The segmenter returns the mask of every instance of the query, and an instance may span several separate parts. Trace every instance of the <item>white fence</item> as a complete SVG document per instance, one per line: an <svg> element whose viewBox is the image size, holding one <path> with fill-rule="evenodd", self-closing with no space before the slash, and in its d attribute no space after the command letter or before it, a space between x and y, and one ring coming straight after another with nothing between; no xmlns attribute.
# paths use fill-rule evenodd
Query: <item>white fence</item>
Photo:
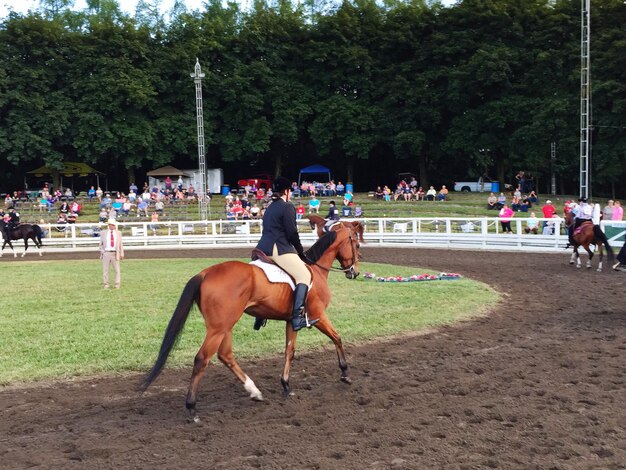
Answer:
<svg viewBox="0 0 626 470"><path fill-rule="evenodd" d="M498 218L478 218L372 218L358 219L365 225L365 241L371 246L458 248L462 249L549 252L562 251L567 243L562 220L552 219L539 219L539 234L525 234L526 219L513 219L511 223L512 233L503 233ZM120 222L119 227L124 236L124 244L126 249L158 249L248 247L254 247L261 235L262 225L261 220L232 221L228 219L206 222L194 221L153 223L149 222ZM49 251L97 251L100 230L105 224L81 224L64 225L44 224L40 226L45 230L44 250ZM303 244L310 245L318 238L306 220L298 221L300 236ZM610 240L612 246L620 247L623 243L626 222L611 223L614 235ZM555 222L553 234L543 234L543 222ZM23 250L23 244L19 241L13 243L19 253Z"/></svg>

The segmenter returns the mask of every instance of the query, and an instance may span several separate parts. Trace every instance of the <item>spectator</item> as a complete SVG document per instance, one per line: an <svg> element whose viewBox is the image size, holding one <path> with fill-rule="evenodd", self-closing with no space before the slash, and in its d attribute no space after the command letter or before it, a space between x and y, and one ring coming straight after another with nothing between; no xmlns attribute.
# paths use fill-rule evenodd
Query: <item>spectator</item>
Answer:
<svg viewBox="0 0 626 470"><path fill-rule="evenodd" d="M345 204L342 209L342 216L345 217L352 217L352 209L350 205Z"/></svg>
<svg viewBox="0 0 626 470"><path fill-rule="evenodd" d="M343 183L340 181L339 181L336 186L336 194L339 196L343 195L345 191L345 187Z"/></svg>
<svg viewBox="0 0 626 470"><path fill-rule="evenodd" d="M555 214L556 210L551 200L547 200L545 205L542 208L543 217L547 219L550 219Z"/></svg>
<svg viewBox="0 0 626 470"><path fill-rule="evenodd" d="M296 211L296 219L300 221L305 213L305 208L301 201L297 206ZM257 216L258 214L258 207L257 209Z"/></svg>
<svg viewBox="0 0 626 470"><path fill-rule="evenodd" d="M74 201L70 206L70 211L76 214L77 216L80 215L82 208L81 204L80 204L76 201Z"/></svg>
<svg viewBox="0 0 626 470"><path fill-rule="evenodd" d="M91 186L87 193L89 201L90 203L96 196L96 191L94 187L95 186Z"/></svg>
<svg viewBox="0 0 626 470"><path fill-rule="evenodd" d="M136 196L138 189L137 185L133 182L132 181L129 187L129 196L131 192L132 193L135 193Z"/></svg>
<svg viewBox="0 0 626 470"><path fill-rule="evenodd" d="M421 200L423 201L425 197L425 193L423 187L421 186L418 187L416 194L416 200Z"/></svg>
<svg viewBox="0 0 626 470"><path fill-rule="evenodd" d="M374 193L375 198L381 200L382 200L384 196L382 188L379 186L377 186L376 190Z"/></svg>
<svg viewBox="0 0 626 470"><path fill-rule="evenodd" d="M259 208L257 203L254 203L251 208L250 210L251 216L254 220L255 219L259 218L260 214L260 208Z"/></svg>
<svg viewBox="0 0 626 470"><path fill-rule="evenodd" d="M614 201L612 200L608 200L607 204L602 211L603 220L608 221L612 220L613 211L614 207Z"/></svg>
<svg viewBox="0 0 626 470"><path fill-rule="evenodd" d="M134 203L137 197L137 195L135 191L131 188L131 189L128 195L128 200L132 203Z"/></svg>
<svg viewBox="0 0 626 470"><path fill-rule="evenodd" d="M155 204L155 210L157 213L161 215L162 214L164 209L164 205L163 200L158 200ZM147 210L146 212L146 217L147 215Z"/></svg>
<svg viewBox="0 0 626 470"><path fill-rule="evenodd" d="M345 191L344 194L344 205L352 205L353 197L353 196L352 192L348 191Z"/></svg>
<svg viewBox="0 0 626 470"><path fill-rule="evenodd" d="M108 215L106 208L102 208L99 213L99 221L103 223L107 221Z"/></svg>
<svg viewBox="0 0 626 470"><path fill-rule="evenodd" d="M309 202L309 213L319 213L320 206L320 202L316 197L313 193Z"/></svg>
<svg viewBox="0 0 626 470"><path fill-rule="evenodd" d="M103 192L101 188L99 186L96 191L96 196L98 200L99 203L102 202Z"/></svg>
<svg viewBox="0 0 626 470"><path fill-rule="evenodd" d="M440 201L444 201L447 200L448 194L448 190L445 185L442 185L442 187L439 192L438 196L438 200Z"/></svg>
<svg viewBox="0 0 626 470"><path fill-rule="evenodd" d="M156 236L158 227L157 223L159 222L159 215L156 211L151 214L151 223L149 227L152 231L154 236Z"/></svg>
<svg viewBox="0 0 626 470"><path fill-rule="evenodd" d="M560 220L559 216L555 213L550 220L545 222L545 224L542 231L542 235L554 235L555 233L556 226L556 222Z"/></svg>
<svg viewBox="0 0 626 470"><path fill-rule="evenodd" d="M506 196L501 192L497 200L497 209L500 210L506 203Z"/></svg>
<svg viewBox="0 0 626 470"><path fill-rule="evenodd" d="M70 210L70 206L68 202L67 201L63 201L60 207L59 212L66 215L68 214Z"/></svg>
<svg viewBox="0 0 626 470"><path fill-rule="evenodd" d="M537 234L538 232L538 221L536 217L535 212L531 212L529 217L526 220L526 226L524 229L525 233L528 234L532 232L533 234Z"/></svg>
<svg viewBox="0 0 626 470"><path fill-rule="evenodd" d="M538 204L539 201L537 196L534 190L531 190L528 196L528 198L531 204Z"/></svg>
<svg viewBox="0 0 626 470"><path fill-rule="evenodd" d="M164 181L165 185L165 190L167 191L171 191L172 189L172 180L170 176L167 176Z"/></svg>
<svg viewBox="0 0 626 470"><path fill-rule="evenodd" d="M426 200L430 201L434 201L436 197L437 193L434 187L435 186L430 185L429 189L426 194Z"/></svg>
<svg viewBox="0 0 626 470"><path fill-rule="evenodd" d="M183 187L183 181L182 176L179 175L177 182L177 189L180 191L182 191Z"/></svg>
<svg viewBox="0 0 626 470"><path fill-rule="evenodd" d="M391 199L391 191L390 189L386 184L383 189L383 197L385 201L390 201Z"/></svg>
<svg viewBox="0 0 626 470"><path fill-rule="evenodd" d="M623 208L620 201L616 200L614 203L614 206L611 220L616 221L622 221L623 217Z"/></svg>
<svg viewBox="0 0 626 470"><path fill-rule="evenodd" d="M410 185L404 185L403 190L403 196L405 201L410 201L411 197L412 199L412 194Z"/></svg>
<svg viewBox="0 0 626 470"><path fill-rule="evenodd" d="M146 218L148 215L148 203L149 199L147 200L140 198L138 203L137 210L137 217L139 217L143 214Z"/></svg>
<svg viewBox="0 0 626 470"><path fill-rule="evenodd" d="M510 209L506 203L502 208L499 213L499 217L501 222L503 233L512 233L511 226L511 220L515 213L511 208Z"/></svg>
<svg viewBox="0 0 626 470"><path fill-rule="evenodd" d="M487 201L487 209L491 210L495 210L497 207L497 198L493 192L492 192L488 198Z"/></svg>

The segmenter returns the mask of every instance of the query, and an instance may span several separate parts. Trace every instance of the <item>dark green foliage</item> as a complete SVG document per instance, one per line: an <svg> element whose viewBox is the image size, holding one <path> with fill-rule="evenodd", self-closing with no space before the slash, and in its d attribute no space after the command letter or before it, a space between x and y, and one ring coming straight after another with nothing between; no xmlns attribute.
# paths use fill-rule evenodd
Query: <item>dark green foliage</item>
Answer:
<svg viewBox="0 0 626 470"><path fill-rule="evenodd" d="M363 191L377 184L394 184L395 171L417 172L421 184L451 184L454 179L476 178L485 173L503 182L511 182L519 169L535 174L546 192L551 168L556 168L561 190L576 192L579 160L580 32L580 3L572 0L464 0L449 8L426 0L376 2L372 0L333 2L310 0L297 6L287 0L257 1L248 13L218 0L206 1L204 11L188 11L180 0L170 12L160 12L158 0L141 0L133 16L122 13L116 0L88 0L85 12L73 12L71 0L44 0L37 11L24 15L12 14L0 23L0 190L20 189L15 175L43 164L60 169L62 161L85 161L108 173L120 188L131 178L163 164L197 167L195 93L190 74L198 57L206 75L203 88L206 156L209 166L268 171L293 177L297 168L316 162L329 163L338 180L352 181ZM593 140L592 177L594 192L623 196L626 167L626 6L622 0L594 0L592 7ZM557 143L557 162L550 163L550 142ZM228 182L245 175L227 174Z"/></svg>

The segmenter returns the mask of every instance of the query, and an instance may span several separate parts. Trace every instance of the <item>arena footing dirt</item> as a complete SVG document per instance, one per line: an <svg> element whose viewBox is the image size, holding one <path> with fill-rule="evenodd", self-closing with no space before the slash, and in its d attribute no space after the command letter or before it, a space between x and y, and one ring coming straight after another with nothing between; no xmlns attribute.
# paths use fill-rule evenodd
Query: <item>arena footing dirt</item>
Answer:
<svg viewBox="0 0 626 470"><path fill-rule="evenodd" d="M567 253L555 255L408 249L362 248L366 260L451 271L491 284L504 295L504 301L488 316L425 334L362 346L350 344L350 331L342 331L354 384L341 384L333 347L322 353L297 356L290 381L297 395L284 400L278 378L282 367L281 352L264 361L246 361L243 366L265 395L266 402L252 402L234 377L221 365L211 366L201 385L197 408L203 421L191 424L185 415L184 400L190 369L165 371L144 396L136 391L140 376L108 377L6 388L0 391L0 466L7 468L192 468L229 469L483 469L626 469L626 371L623 363L626 356L626 275L606 269L603 273L569 267ZM250 250L193 250L156 253L129 252L127 257L246 257ZM68 254L44 255L44 259L68 259ZM94 254L77 254L86 259ZM419 313L419 298L414 309Z"/></svg>

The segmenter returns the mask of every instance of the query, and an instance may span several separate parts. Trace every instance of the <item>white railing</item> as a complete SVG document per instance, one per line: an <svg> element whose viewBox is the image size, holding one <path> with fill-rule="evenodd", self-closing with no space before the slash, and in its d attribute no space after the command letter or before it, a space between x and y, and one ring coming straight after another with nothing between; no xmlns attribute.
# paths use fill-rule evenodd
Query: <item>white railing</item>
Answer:
<svg viewBox="0 0 626 470"><path fill-rule="evenodd" d="M567 243L562 220L552 219L539 219L539 234L525 234L526 219L513 219L511 223L512 233L503 233L498 218L477 217L473 218L372 218L358 219L365 225L365 240L369 246L393 246L451 248L467 249L547 252L562 251ZM262 228L262 220L248 220L242 221L219 220L206 222L194 221L166 222L120 222L119 228L123 232L125 249L168 249L187 248L254 247L259 240ZM44 246L46 251L88 251L97 250L99 240L98 235L104 224L80 224L67 225L41 224L45 232ZM298 221L300 236L304 245L310 245L318 238L306 220ZM623 243L626 222L611 223L614 234L616 228L622 231L611 237L611 245L619 248ZM543 222L555 222L553 234L542 234ZM14 242L17 251L23 251L23 242Z"/></svg>

